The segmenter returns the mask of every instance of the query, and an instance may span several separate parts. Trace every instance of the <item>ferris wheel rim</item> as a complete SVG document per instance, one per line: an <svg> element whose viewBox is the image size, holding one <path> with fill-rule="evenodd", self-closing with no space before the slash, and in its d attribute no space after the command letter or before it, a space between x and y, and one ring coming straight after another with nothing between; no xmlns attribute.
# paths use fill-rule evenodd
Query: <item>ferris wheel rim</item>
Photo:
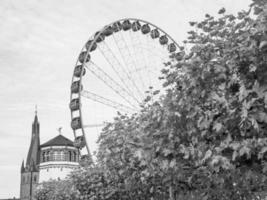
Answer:
<svg viewBox="0 0 267 200"><path fill-rule="evenodd" d="M144 24L147 24L158 30L166 36L171 42L175 44L175 46L182 50L180 45L166 32L163 29L156 25L152 23L145 20L134 18L122 18L120 19L112 22L107 25L104 26L95 33L91 35L82 48L79 55L83 52L86 52L85 58L83 62L82 63L79 61L79 57L77 58L74 69L75 71L75 67L80 63L81 63L81 68L82 74L81 72L78 82L79 80L79 89L77 94L78 94L77 98L79 101L78 117L80 118L81 127L80 127L82 134L84 138L86 150L87 150L87 154L91 155L86 136L85 125L83 122L83 117L81 101L82 95L81 96L82 90L83 71L85 67L86 60L92 49L94 44L97 44L98 39L103 33L107 28L117 23L126 21L127 20L136 22L140 22ZM73 84L73 83L77 77L74 74L74 70L71 83ZM75 119L74 115L74 111L71 110L71 120ZM70 97L70 101L74 100L73 99L73 92L71 92ZM74 129L73 128L74 137L77 138L76 130ZM87 43L91 40L89 39L92 38L91 43L88 47L86 47ZM83 50L87 49L86 50L86 51Z"/></svg>

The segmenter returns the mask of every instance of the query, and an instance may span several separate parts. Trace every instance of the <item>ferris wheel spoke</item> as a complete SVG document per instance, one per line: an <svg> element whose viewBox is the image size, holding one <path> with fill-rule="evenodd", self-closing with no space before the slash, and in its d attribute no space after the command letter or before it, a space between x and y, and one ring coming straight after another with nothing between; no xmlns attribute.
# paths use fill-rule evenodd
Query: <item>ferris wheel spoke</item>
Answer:
<svg viewBox="0 0 267 200"><path fill-rule="evenodd" d="M137 71L141 73L145 71L149 72L155 75L159 75L160 74L155 74L157 73L153 70L156 69L160 70L160 66L161 67L158 63L157 65L151 65L143 67L138 68ZM135 72L134 70L133 72Z"/></svg>
<svg viewBox="0 0 267 200"><path fill-rule="evenodd" d="M128 112L131 111L135 111L138 109L136 108L127 106L120 103L118 103L114 101L101 96L86 90L82 90L81 93L82 96L92 100L96 102L101 103L104 105L114 108L119 110Z"/></svg>
<svg viewBox="0 0 267 200"><path fill-rule="evenodd" d="M163 65L166 61L167 62L161 54L156 51L151 51L151 49L159 49L159 46L154 45L150 44L153 42L149 41L149 39L148 37L145 45L141 44L139 47L147 56L148 57L153 57L157 60L149 60L147 66L138 70L143 71L145 70L149 76L153 75L153 77L155 77L159 78L161 74L160 71L163 67ZM151 81L150 82L150 86L152 86ZM169 56L167 55L165 51L165 55ZM155 80L158 81L158 80L159 79ZM154 82L153 83L154 85Z"/></svg>
<svg viewBox="0 0 267 200"><path fill-rule="evenodd" d="M131 80L133 87L134 87L141 98L144 98L143 94L131 76L129 72L130 72L130 69L135 68L136 68L136 66L132 58L132 56L129 48L121 32L120 32L116 34L113 34L113 37L116 43L116 45L120 53L122 58L125 65L126 70L128 75L127 76L128 79Z"/></svg>
<svg viewBox="0 0 267 200"><path fill-rule="evenodd" d="M139 41L139 46L140 50L142 53L144 60L145 60L146 68L149 68L151 66L151 62L152 61L148 60L147 52L142 48L141 47L144 42L145 41L142 41L140 33L139 35L138 33L137 38ZM148 79L148 85L146 89L152 85L151 77L149 73L148 73L147 77Z"/></svg>
<svg viewBox="0 0 267 200"><path fill-rule="evenodd" d="M159 64L159 67L161 64L161 68L162 67L164 63L168 61L169 60L165 60L161 57L160 56L159 54L154 53L150 51L149 52L149 48L142 46L144 47L139 47L141 48L145 51L146 51L148 55L153 56L158 58L156 59L158 64ZM149 66L151 63L155 63L150 61L149 62Z"/></svg>
<svg viewBox="0 0 267 200"><path fill-rule="evenodd" d="M126 101L129 105L134 106L134 104L130 101L128 97L131 97L133 101L134 99L136 102L136 103L140 104L140 102L130 93L122 87L112 78L105 72L99 67L94 63L91 61L90 60L90 65L89 67L86 63L85 66L86 68L112 90Z"/></svg>
<svg viewBox="0 0 267 200"><path fill-rule="evenodd" d="M138 69L140 71L145 70L149 71L147 70L153 66L154 66L155 61L154 59L152 64L152 60L149 60L148 58L149 56L147 55L151 53L151 49L156 49L154 48L149 49L149 46L147 49L141 48L145 45L146 41L143 40L144 37L141 38L141 35L137 33L137 34L130 33L132 34L132 37L134 37L137 45L136 46L139 51L140 54L142 58L142 60L145 64L145 66L141 68L142 70ZM148 79L148 83L147 84L146 89L150 86L152 85L151 77L149 73L147 75L145 78ZM152 52L154 52L153 50Z"/></svg>
<svg viewBox="0 0 267 200"><path fill-rule="evenodd" d="M118 68L120 68L125 75L127 76L127 73L117 57L114 54L108 45L104 40L103 42L99 44L99 49L101 53L104 57L108 63L109 63L113 70L120 80L124 86L127 91L133 95L137 99L133 92L132 91L129 87L129 86L126 82L122 77L117 69Z"/></svg>
<svg viewBox="0 0 267 200"><path fill-rule="evenodd" d="M146 52L146 54L147 54L156 58L157 58L158 63L161 63L162 67L164 63L169 61L169 54L166 53L166 51L162 51L162 50L164 49L158 48L157 48L157 46L150 44L152 42L147 41L145 45L142 44L138 47L144 51L142 52ZM157 49L157 51L151 51L151 47L153 49ZM149 65L151 65L151 60L147 62L149 62ZM159 52L161 51L163 52L159 53L157 52L159 51ZM164 55L166 56L161 56Z"/></svg>
<svg viewBox="0 0 267 200"><path fill-rule="evenodd" d="M147 51L157 55L158 56L163 60L164 60L162 55L168 55L166 51L166 47L158 44L156 42L152 42L150 41L154 39L150 38L147 35L146 40L146 46L143 46L143 49L144 47ZM156 51L152 51L154 52L149 51L150 48L154 49L154 48L158 50ZM150 47L149 48L149 49L146 48Z"/></svg>
<svg viewBox="0 0 267 200"><path fill-rule="evenodd" d="M102 124L91 124L83 125L84 128L91 128L104 127L105 125L105 123L100 123Z"/></svg>
<svg viewBox="0 0 267 200"><path fill-rule="evenodd" d="M144 89L146 87L143 79L142 74L139 73L138 68L138 67L142 65L142 62L144 62L144 59L141 60L137 58L143 56L141 52L140 54L140 49L138 47L139 41L137 37L137 34L133 34L133 31L131 30L127 32L129 33L129 35L131 39L131 41L130 39L132 45L131 46L133 50L134 55L135 53L134 59L135 57L135 71L136 71L138 75L140 80L141 80L141 83Z"/></svg>

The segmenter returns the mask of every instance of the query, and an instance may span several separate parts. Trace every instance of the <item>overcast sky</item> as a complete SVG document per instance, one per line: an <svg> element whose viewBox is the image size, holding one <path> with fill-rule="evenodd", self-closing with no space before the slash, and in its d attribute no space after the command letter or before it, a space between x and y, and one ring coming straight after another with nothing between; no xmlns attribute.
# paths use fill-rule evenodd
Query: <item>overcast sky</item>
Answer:
<svg viewBox="0 0 267 200"><path fill-rule="evenodd" d="M190 29L188 22L203 19L206 12L215 16L220 7L225 7L228 13L235 13L240 10L248 8L250 0L112 0L37 0L0 0L0 99L0 174L0 198L19 197L20 177L20 167L22 160L26 158L31 136L31 126L34 116L35 105L38 104L38 115L41 128L41 144L57 135L57 127L63 126L63 134L73 140L73 136L70 126L70 113L68 108L70 87L73 68L80 50L90 35L107 24L121 18L131 17L143 19L157 25L167 32L179 43L186 38L186 34Z"/></svg>

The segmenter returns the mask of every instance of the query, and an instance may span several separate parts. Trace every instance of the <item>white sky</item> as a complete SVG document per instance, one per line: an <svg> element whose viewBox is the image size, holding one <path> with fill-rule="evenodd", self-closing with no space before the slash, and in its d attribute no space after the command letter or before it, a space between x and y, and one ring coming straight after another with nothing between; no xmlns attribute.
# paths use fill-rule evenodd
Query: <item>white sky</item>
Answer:
<svg viewBox="0 0 267 200"><path fill-rule="evenodd" d="M92 34L105 25L120 18L132 17L146 20L157 25L167 32L179 43L185 39L187 31L191 30L188 24L189 21L198 21L204 18L205 13L215 15L221 7L225 7L228 13L235 13L240 10L248 8L250 0L128 0L60 0L22 0L0 0L0 105L0 153L0 198L19 197L20 167L22 160L26 158L31 136L31 126L34 116L34 106L38 104L38 115L40 123L41 144L57 135L57 128L63 125L63 134L73 140L72 132L70 128L70 113L68 108L70 87L73 68L78 55L85 42Z"/></svg>

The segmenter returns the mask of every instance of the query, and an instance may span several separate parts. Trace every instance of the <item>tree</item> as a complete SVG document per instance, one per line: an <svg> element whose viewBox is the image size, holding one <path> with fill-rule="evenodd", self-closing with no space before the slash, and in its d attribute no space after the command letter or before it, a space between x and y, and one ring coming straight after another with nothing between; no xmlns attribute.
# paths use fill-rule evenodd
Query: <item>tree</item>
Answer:
<svg viewBox="0 0 267 200"><path fill-rule="evenodd" d="M103 132L100 138L100 146L99 155L100 163L115 173L119 173L123 177L125 188L135 188L136 182L131 180L138 174L139 185L145 184L149 188L141 195L152 193L150 197L155 199L155 188L161 188L158 192L166 199L184 198L201 199L247 199L258 198L262 192L266 192L267 146L266 132L267 118L266 106L267 100L267 67L266 62L267 54L267 14L266 1L254 0L250 7L249 11L240 11L237 16L225 14L225 8L219 11L221 17L217 19L207 14L202 22L189 22L196 30L188 32L189 36L185 43L187 48L192 47L188 53L182 47L179 53L172 55L173 61L167 64L162 71L167 94L157 102L148 101L142 112L135 116L131 117L120 115Z"/></svg>
<svg viewBox="0 0 267 200"><path fill-rule="evenodd" d="M74 187L73 183L69 180L53 180L45 182L44 182L39 185L35 194L36 199L39 200L79 200L79 194L77 190Z"/></svg>

